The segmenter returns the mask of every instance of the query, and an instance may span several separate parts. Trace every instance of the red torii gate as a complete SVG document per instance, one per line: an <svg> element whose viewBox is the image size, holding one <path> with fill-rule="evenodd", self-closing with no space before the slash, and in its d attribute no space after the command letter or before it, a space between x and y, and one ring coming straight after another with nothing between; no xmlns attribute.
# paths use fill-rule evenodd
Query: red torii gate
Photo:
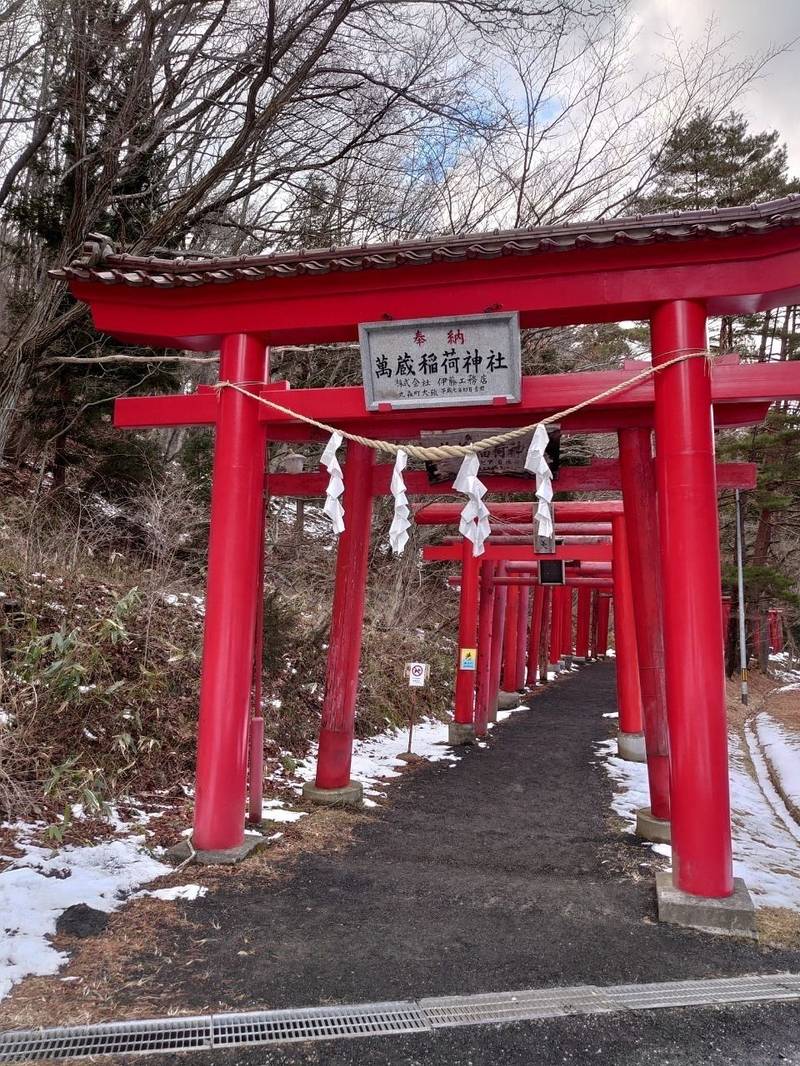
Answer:
<svg viewBox="0 0 800 1066"><path fill-rule="evenodd" d="M800 203L792 196L773 204L550 227L524 232L437 238L373 247L323 250L230 260L167 259L119 254L102 239L90 241L81 257L60 271L77 297L90 303L96 326L128 341L220 352L220 381L283 400L310 416L335 418L339 428L402 441L430 427L430 414L366 411L361 390L311 390L291 395L268 381L268 345L355 340L359 323L389 318L437 317L513 308L524 327L649 318L654 366L706 349L707 315L740 314L800 302ZM760 421L771 401L800 395L797 365L716 366L710 374L703 359L691 357L612 398L599 414L589 408L563 419L562 427L576 432L609 429L635 434L638 459L651 471L650 425L656 436L655 480L661 501L657 531L646 531L626 505L634 583L641 559L660 557L669 730L675 887L685 893L720 898L733 894L718 574L719 562L711 410L718 426ZM201 849L235 848L243 833L248 699L252 666L265 439L317 439L318 433L230 388L187 396L119 401L118 425L215 424L216 436L194 843ZM471 409L469 422L476 428L523 424L604 391L615 374L562 375L549 392L540 378L525 381L521 404ZM462 407L437 410L437 428L457 428L465 421ZM663 884L659 902L686 915L688 896L669 897ZM354 447L347 462L368 477L372 463ZM654 497L640 487L643 511L654 515ZM684 589L691 589L692 610L683 617ZM358 514L358 494L351 491L349 514Z"/></svg>

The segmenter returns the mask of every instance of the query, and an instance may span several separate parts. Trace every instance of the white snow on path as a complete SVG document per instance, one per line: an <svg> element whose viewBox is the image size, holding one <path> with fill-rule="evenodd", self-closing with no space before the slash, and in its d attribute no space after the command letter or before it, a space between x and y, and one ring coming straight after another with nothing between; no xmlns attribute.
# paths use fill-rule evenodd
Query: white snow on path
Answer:
<svg viewBox="0 0 800 1066"><path fill-rule="evenodd" d="M730 776L734 873L744 879L757 907L779 907L800 910L800 844L788 827L777 816L760 785L750 772L743 744L736 735L729 737ZM649 805L646 764L623 761L616 754L616 740L608 740L597 743L596 751L615 787L612 808L626 823L631 832L635 829L635 813L638 808ZM667 845L651 845L656 854L671 858L671 848Z"/></svg>
<svg viewBox="0 0 800 1066"><path fill-rule="evenodd" d="M761 712L755 716L753 727L760 747L772 772L779 782L781 792L796 809L800 810L800 733L790 730L777 721L767 712Z"/></svg>
<svg viewBox="0 0 800 1066"><path fill-rule="evenodd" d="M397 757L408 750L408 730L390 730L385 733L354 742L351 776L363 784L367 805L374 805L374 797L384 797L386 780L401 776L406 763ZM431 762L446 762L454 766L460 759L448 742L448 723L433 719L425 719L415 723L413 729L412 750L415 755L423 757ZM297 767L295 772L300 781L313 780L315 775L317 749L315 745L309 754ZM499 711L497 717L499 723L519 711L525 711L529 708L523 704L512 709ZM302 783L295 787L300 791Z"/></svg>
<svg viewBox="0 0 800 1066"><path fill-rule="evenodd" d="M26 976L55 974L68 959L66 954L57 950L46 938L55 933L57 917L68 907L81 903L109 913L119 908L133 889L165 874L172 872L172 868L153 859L142 847L144 836L131 836L91 846L65 847L57 852L30 844L21 844L25 849L25 856L8 858L12 865L0 873L0 929L3 935L0 944L0 1000L8 994L12 986Z"/></svg>

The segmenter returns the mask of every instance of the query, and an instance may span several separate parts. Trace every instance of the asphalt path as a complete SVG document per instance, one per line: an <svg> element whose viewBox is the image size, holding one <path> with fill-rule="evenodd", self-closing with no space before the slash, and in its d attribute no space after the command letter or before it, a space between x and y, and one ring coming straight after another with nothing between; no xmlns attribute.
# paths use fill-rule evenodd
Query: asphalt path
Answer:
<svg viewBox="0 0 800 1066"><path fill-rule="evenodd" d="M579 984L609 984L800 970L800 954L658 924L651 851L621 832L610 817L611 786L593 751L614 723L602 715L615 709L614 667L609 663L588 666L534 697L529 710L497 726L487 747L465 749L457 764L435 763L390 785L390 805L356 828L352 844L337 853L303 855L289 880L277 885L227 884L186 907L187 923L169 947L172 958L205 950L200 966L164 970L165 993L183 1014L219 1001L221 1009L264 1009L365 1002ZM416 1036L372 1038L292 1047L148 1057L149 1063L287 1064L291 1063L364 1064L633 1063L800 1063L800 1007L788 1005L641 1012L445 1030ZM199 930L216 930L204 947L198 947Z"/></svg>

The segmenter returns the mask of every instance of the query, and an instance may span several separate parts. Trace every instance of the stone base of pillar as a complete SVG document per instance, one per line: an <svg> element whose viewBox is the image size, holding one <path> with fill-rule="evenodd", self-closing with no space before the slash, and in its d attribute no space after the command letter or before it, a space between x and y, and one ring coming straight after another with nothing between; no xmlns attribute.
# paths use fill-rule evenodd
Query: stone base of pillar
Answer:
<svg viewBox="0 0 800 1066"><path fill-rule="evenodd" d="M497 708L500 710L507 710L519 705L521 701L520 693L516 692L511 692L501 691L498 695Z"/></svg>
<svg viewBox="0 0 800 1066"><path fill-rule="evenodd" d="M619 757L627 761L646 763L647 759L646 754L644 733L628 733L620 731L617 736L618 750Z"/></svg>
<svg viewBox="0 0 800 1066"><path fill-rule="evenodd" d="M636 825L635 834L641 839L656 843L671 843L671 823L667 820L660 819L653 816L650 808L643 808L636 811Z"/></svg>
<svg viewBox="0 0 800 1066"><path fill-rule="evenodd" d="M744 881L740 878L734 878L734 890L731 896L723 898L710 898L697 896L684 892L673 885L672 871L659 871L656 875L656 887L659 921L719 934L758 939L755 911L754 905Z"/></svg>
<svg viewBox="0 0 800 1066"><path fill-rule="evenodd" d="M314 804L332 806L340 806L359 807L363 805L363 786L359 781L351 780L347 786L331 789L318 788L314 782L306 782L303 786L302 792L303 798Z"/></svg>
<svg viewBox="0 0 800 1066"><path fill-rule="evenodd" d="M232 865L240 862L256 849L268 844L267 838L260 833L252 832L246 832L242 844L234 848L214 850L193 850L188 839L185 838L166 850L166 857L169 862L173 862L177 865L190 859L194 862L204 865Z"/></svg>
<svg viewBox="0 0 800 1066"><path fill-rule="evenodd" d="M578 664L584 664L588 659L584 656L579 656L575 655L577 656L573 656L573 663Z"/></svg>
<svg viewBox="0 0 800 1066"><path fill-rule="evenodd" d="M472 744L476 742L476 737L473 723L466 724L450 722L448 728L448 743L452 746L460 746L468 744Z"/></svg>

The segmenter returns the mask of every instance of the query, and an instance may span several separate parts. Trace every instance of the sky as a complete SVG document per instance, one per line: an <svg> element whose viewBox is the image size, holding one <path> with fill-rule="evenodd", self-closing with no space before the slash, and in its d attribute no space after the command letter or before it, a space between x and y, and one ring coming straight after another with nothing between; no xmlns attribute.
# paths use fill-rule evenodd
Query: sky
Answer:
<svg viewBox="0 0 800 1066"><path fill-rule="evenodd" d="M641 27L636 49L643 59L658 46L658 35L670 27L677 28L685 40L701 37L709 18L716 18L721 36L737 38L731 44L732 55L740 59L799 38L791 52L775 59L742 101L738 109L744 112L755 131L777 129L788 148L790 173L800 177L800 0L631 0Z"/></svg>

